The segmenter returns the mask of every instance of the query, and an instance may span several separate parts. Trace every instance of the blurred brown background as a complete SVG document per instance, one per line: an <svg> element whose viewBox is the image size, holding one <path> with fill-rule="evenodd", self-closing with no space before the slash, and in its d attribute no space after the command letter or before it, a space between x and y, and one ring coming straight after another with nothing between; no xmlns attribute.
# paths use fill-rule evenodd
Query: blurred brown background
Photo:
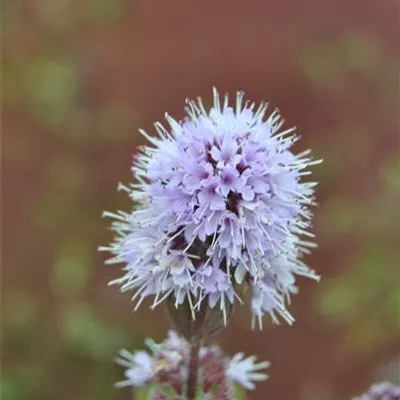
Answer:
<svg viewBox="0 0 400 400"><path fill-rule="evenodd" d="M296 125L303 139L297 149L313 148L315 156L326 160L314 171L320 183L315 223L319 247L306 261L325 277L319 284L299 278L300 294L294 297L291 309L298 320L294 326L273 327L267 319L264 332L251 332L248 308L238 309L229 328L216 338L228 352L243 351L271 361L270 379L249 396L255 400L345 400L367 388L373 381L398 379L400 346L399 340L398 209L399 189L398 128L399 3L394 0L283 0L279 1L259 0L9 0L4 3L3 94L4 269L3 274L3 373L1 383L4 400L87 400L130 399L129 390L116 390L112 385L122 377L122 370L112 362L119 348L141 348L146 335L162 340L168 325L162 310L150 313L145 307L133 315L128 296L106 286L109 280L119 275L118 267L105 267L96 247L110 242L109 221L101 219L101 210L130 209L130 200L116 192L117 181L130 182L130 161L137 145L143 142L136 129L143 127L152 132L152 122L163 119L165 110L180 119L183 115L184 98L200 95L209 102L213 84L222 92L244 89L248 98L258 101L265 98L282 111L288 126Z"/></svg>

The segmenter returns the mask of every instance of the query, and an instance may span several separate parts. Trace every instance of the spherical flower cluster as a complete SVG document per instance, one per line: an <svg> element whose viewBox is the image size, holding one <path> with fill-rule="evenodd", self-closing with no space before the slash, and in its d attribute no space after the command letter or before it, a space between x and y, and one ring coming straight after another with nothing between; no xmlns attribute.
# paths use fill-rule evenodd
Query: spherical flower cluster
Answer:
<svg viewBox="0 0 400 400"><path fill-rule="evenodd" d="M117 232L117 238L111 246L100 248L115 254L109 263L125 263L124 276L111 282L120 285L122 291L134 289L138 307L147 296L154 296L153 307L172 297L177 307L186 301L191 307L193 318L203 302L212 308L219 307L226 323L227 307L237 300L241 301L241 289L245 286L251 288L251 307L254 323L257 319L261 328L264 313L269 313L276 323L278 314L291 324L294 320L285 307L291 293L296 293L295 274L319 279L299 258L315 244L300 237L314 237L309 231L311 214L309 206L314 204L314 182L302 182L302 177L310 174L308 167L321 161L311 159L309 150L295 155L290 148L298 139L293 129L278 132L284 123L277 111L264 118L267 106L262 103L256 110L254 104L243 103L243 93L238 91L235 108L230 106L227 95L221 105L219 94L214 89L214 104L208 112L201 101L187 101L187 117L179 122L167 115L168 130L159 123L154 124L159 137L152 137L141 131L152 145L141 148L132 168L137 183L119 187L127 192L138 207L132 212L104 213L116 219L111 228Z"/></svg>
<svg viewBox="0 0 400 400"><path fill-rule="evenodd" d="M166 340L158 345L151 338L145 341L151 353L140 351L131 353L126 350L122 350L117 362L126 368L124 381L117 383L118 387L130 386L139 387L151 384L152 388L150 396L151 400L163 400L163 393L168 392L175 399L183 399L188 373L190 350L190 345L174 331L170 331ZM256 387L254 382L265 380L268 376L259 371L269 367L269 362L256 363L256 356L245 358L242 353L237 354L232 358L226 357L217 346L211 347L201 347L199 354L199 366L198 383L203 394L202 399L217 400L234 399L234 385L240 385L243 389L252 390Z"/></svg>
<svg viewBox="0 0 400 400"><path fill-rule="evenodd" d="M374 384L370 389L369 392L359 397L354 398L353 400L400 400L400 385L396 385L388 382L383 382L378 384Z"/></svg>

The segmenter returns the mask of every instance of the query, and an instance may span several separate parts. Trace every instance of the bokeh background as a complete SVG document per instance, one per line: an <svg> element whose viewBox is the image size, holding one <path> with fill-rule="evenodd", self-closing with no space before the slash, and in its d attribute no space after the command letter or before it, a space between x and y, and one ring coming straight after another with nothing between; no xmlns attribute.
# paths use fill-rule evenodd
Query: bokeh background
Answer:
<svg viewBox="0 0 400 400"><path fill-rule="evenodd" d="M223 92L244 89L248 98L257 101L267 99L284 114L288 126L296 125L303 138L297 149L313 148L315 156L324 158L324 165L314 168L319 185L315 224L319 247L306 261L324 276L319 284L299 278L300 291L291 308L298 321L293 327L272 325L267 319L264 332L251 332L247 308L238 308L228 329L216 338L227 352L243 351L271 361L270 379L249 396L255 400L345 400L364 391L372 382L384 379L398 380L400 347L398 251L399 149L398 123L399 5L396 0L280 0L200 0L6 0L3 9L3 185L3 289L2 398L6 400L87 400L132 399L129 390L116 390L112 384L122 378L122 370L112 362L119 348L141 348L146 335L162 341L168 325L162 309L150 313L145 306L134 315L128 297L107 286L107 282L120 274L117 266L103 266L104 256L96 250L113 238L101 210L131 209L130 200L116 190L117 182L129 182L132 155L143 140L136 130L142 127L152 132L152 122L163 119L165 110L180 119L183 115L184 98L200 95L209 102L213 84Z"/></svg>

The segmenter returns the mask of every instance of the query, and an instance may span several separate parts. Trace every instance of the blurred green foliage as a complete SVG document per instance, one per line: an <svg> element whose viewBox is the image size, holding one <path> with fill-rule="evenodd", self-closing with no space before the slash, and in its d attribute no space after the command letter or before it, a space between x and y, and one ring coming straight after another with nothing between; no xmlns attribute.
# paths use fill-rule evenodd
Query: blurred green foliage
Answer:
<svg viewBox="0 0 400 400"><path fill-rule="evenodd" d="M24 70L16 74L23 77L22 86L22 95L35 116L40 120L53 126L60 126L66 123L69 119L74 117L74 112L77 106L76 101L79 85L77 79L77 72L71 62L69 57L61 55L51 55L45 54L34 59L24 66Z"/></svg>
<svg viewBox="0 0 400 400"><path fill-rule="evenodd" d="M86 0L84 3L85 13L90 21L104 24L105 23L116 22L121 20L123 16L123 9L121 0L117 1L113 0Z"/></svg>
<svg viewBox="0 0 400 400"><path fill-rule="evenodd" d="M120 328L112 326L103 321L89 305L85 304L78 304L69 306L62 310L59 322L62 335L66 343L69 343L78 350L80 354L85 354L99 361L103 360L108 362L114 358L121 346L121 342L125 341L128 334L121 331Z"/></svg>
<svg viewBox="0 0 400 400"><path fill-rule="evenodd" d="M327 202L328 218L328 224L337 234L357 237L362 243L361 250L355 251L345 267L341 275L322 283L318 289L318 298L316 304L321 313L327 316L329 323L338 324L345 327L346 334L343 338L348 346L366 351L385 345L388 341L397 339L400 334L400 318L399 309L400 299L398 287L398 254L395 250L398 237L398 228L393 222L393 217L398 211L398 199L400 194L399 177L399 161L397 157L389 158L380 169L381 191L373 196L370 202L343 198L333 199Z"/></svg>
<svg viewBox="0 0 400 400"><path fill-rule="evenodd" d="M333 39L317 41L307 49L302 51L301 58L302 67L306 77L318 87L331 86L337 85L341 79L350 72L358 72L363 74L368 78L372 78L377 71L382 59L382 50L379 43L373 37L357 32L349 32L348 34L339 36Z"/></svg>
<svg viewBox="0 0 400 400"><path fill-rule="evenodd" d="M50 282L53 292L64 297L75 297L84 287L87 282L90 266L92 264L88 247L84 241L73 241L62 243L58 252L55 256L52 272L50 276Z"/></svg>

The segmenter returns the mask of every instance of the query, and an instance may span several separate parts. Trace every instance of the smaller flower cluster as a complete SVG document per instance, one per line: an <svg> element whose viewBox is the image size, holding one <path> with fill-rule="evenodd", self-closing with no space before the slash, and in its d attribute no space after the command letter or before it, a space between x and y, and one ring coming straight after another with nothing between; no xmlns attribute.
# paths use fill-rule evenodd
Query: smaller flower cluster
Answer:
<svg viewBox="0 0 400 400"><path fill-rule="evenodd" d="M148 338L145 343L151 352L142 351L130 352L126 350L121 351L117 363L126 368L125 375L126 379L116 384L117 388L127 386L140 387L151 384L151 389L149 399L156 400L170 399L183 400L188 376L188 368L190 353L190 344L174 331L170 331L166 340L159 344ZM256 356L246 357L240 352L232 358L225 356L218 346L202 347L199 354L199 368L198 385L202 400L226 400L235 398L234 389L235 384L247 390L254 390L256 381L265 380L268 376L259 371L269 367L269 362L256 363Z"/></svg>
<svg viewBox="0 0 400 400"><path fill-rule="evenodd" d="M353 398L353 400L400 400L400 385L393 384L388 382L383 382L378 384L374 384L370 389L368 393L364 394L359 397Z"/></svg>

